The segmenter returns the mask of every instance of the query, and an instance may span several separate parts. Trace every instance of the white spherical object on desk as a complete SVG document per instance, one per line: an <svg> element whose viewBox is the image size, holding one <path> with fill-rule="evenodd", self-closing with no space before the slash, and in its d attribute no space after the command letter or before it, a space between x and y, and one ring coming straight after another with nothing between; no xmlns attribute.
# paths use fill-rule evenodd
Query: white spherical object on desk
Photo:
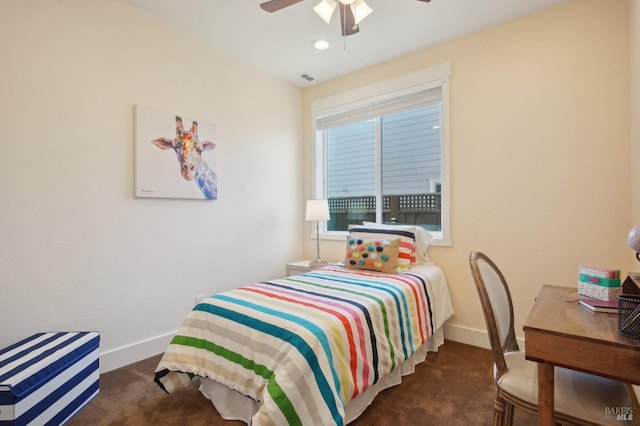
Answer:
<svg viewBox="0 0 640 426"><path fill-rule="evenodd" d="M636 253L640 253L640 226L633 228L629 233L627 238L628 244Z"/></svg>

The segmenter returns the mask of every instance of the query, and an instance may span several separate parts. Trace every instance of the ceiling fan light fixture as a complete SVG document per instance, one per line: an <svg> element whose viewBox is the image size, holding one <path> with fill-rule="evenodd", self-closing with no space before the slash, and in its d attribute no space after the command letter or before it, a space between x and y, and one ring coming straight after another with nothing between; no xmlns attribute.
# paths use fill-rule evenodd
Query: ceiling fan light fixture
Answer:
<svg viewBox="0 0 640 426"><path fill-rule="evenodd" d="M373 12L373 9L366 4L365 0L321 0L313 9L316 14L329 25L333 14L339 4L340 24L341 32L343 37L355 34L359 32L359 23L364 20L367 16ZM272 13L288 7L303 1L304 0L269 0L260 4L260 7L267 12ZM417 0L421 2L428 3L432 0Z"/></svg>
<svg viewBox="0 0 640 426"><path fill-rule="evenodd" d="M366 4L364 0L356 0L350 5L354 18L355 25L357 25L368 16L373 12L373 9Z"/></svg>
<svg viewBox="0 0 640 426"><path fill-rule="evenodd" d="M321 39L317 40L315 40L312 44L315 49L319 50L323 50L327 49L330 45L328 41Z"/></svg>
<svg viewBox="0 0 640 426"><path fill-rule="evenodd" d="M332 16L337 6L336 0L320 0L322 1L313 8L313 9L318 16L329 25Z"/></svg>

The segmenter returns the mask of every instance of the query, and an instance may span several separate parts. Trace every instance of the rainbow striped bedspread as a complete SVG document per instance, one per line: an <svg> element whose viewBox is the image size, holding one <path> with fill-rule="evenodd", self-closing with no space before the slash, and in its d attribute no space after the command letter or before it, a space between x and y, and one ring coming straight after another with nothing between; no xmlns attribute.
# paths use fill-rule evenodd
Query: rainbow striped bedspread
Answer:
<svg viewBox="0 0 640 426"><path fill-rule="evenodd" d="M422 345L441 324L434 324L434 311L443 303L434 299L428 277L417 273L388 274L348 269L333 265L307 273L251 285L214 295L194 307L171 342L157 367L155 381L167 392L188 384L193 375L207 377L263 403L252 420L252 425L291 424L344 424L345 406L349 401L400 364Z"/></svg>

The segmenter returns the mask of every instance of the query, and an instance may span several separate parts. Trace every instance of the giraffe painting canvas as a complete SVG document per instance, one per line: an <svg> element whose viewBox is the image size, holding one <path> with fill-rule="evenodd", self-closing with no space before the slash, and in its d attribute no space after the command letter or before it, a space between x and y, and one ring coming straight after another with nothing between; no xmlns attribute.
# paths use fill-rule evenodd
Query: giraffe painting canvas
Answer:
<svg viewBox="0 0 640 426"><path fill-rule="evenodd" d="M136 125L136 197L189 198L215 200L218 196L217 173L217 156L214 125L180 115L163 112L139 105L135 107Z"/></svg>

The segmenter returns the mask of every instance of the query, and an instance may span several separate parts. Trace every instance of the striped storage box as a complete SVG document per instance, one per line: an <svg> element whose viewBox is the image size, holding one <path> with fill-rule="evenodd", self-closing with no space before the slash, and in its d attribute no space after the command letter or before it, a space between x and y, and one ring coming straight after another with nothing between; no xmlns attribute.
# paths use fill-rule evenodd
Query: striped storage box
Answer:
<svg viewBox="0 0 640 426"><path fill-rule="evenodd" d="M98 332L51 332L36 334L7 348L0 350L0 425L59 425L64 423L94 397L99 391L99 363L98 352L100 336Z"/></svg>

